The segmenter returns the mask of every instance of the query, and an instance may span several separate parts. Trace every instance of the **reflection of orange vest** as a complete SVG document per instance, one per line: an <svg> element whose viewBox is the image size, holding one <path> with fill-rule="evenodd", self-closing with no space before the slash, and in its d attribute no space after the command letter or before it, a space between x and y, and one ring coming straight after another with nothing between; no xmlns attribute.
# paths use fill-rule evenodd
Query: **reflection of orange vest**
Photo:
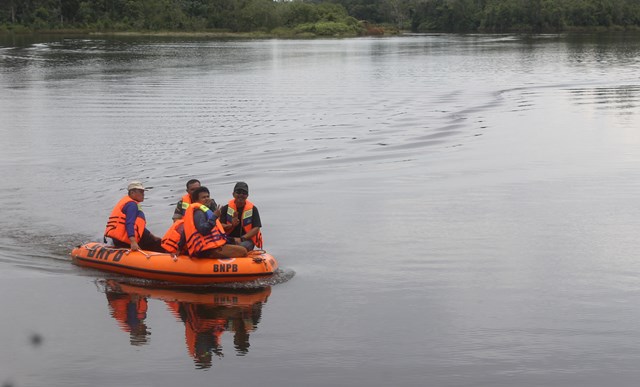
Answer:
<svg viewBox="0 0 640 387"><path fill-rule="evenodd" d="M118 202L114 208L108 220L104 235L122 242L129 244L130 240L125 225L126 219L126 215L123 211L124 206L130 202L135 202L138 206L139 213L142 213L139 203L134 200L127 195ZM137 242L139 242L146 226L146 222L144 216L137 216L135 223L135 238Z"/></svg>
<svg viewBox="0 0 640 387"><path fill-rule="evenodd" d="M186 246L190 256L194 256L201 251L214 249L225 244L226 242L222 225L218 219L216 221L216 226L213 227L210 233L204 236L198 232L194 222L194 211L200 210L206 213L209 209L209 208L199 203L194 203L189 206L185 213L184 220L184 229L186 241Z"/></svg>
<svg viewBox="0 0 640 387"><path fill-rule="evenodd" d="M126 332L129 332L143 321L146 317L148 305L145 298L132 299L132 298L129 294L124 298L119 298L108 300L109 305L111 309L111 316L115 319L122 330ZM131 313L130 307L135 307L135 315Z"/></svg>
<svg viewBox="0 0 640 387"><path fill-rule="evenodd" d="M179 244L181 240L181 237L184 232L184 221L181 219L172 224L163 237L161 241L161 245L168 253L172 253L174 254L179 252L180 248Z"/></svg>
<svg viewBox="0 0 640 387"><path fill-rule="evenodd" d="M245 234L249 232L253 227L252 222L252 218L254 205L248 200L246 200L245 206L244 206L240 221ZM228 202L227 218L227 222L231 223L232 219L237 216L237 209L234 198ZM259 232L251 238L252 241L256 247L261 248L263 244L261 231L257 231Z"/></svg>
<svg viewBox="0 0 640 387"><path fill-rule="evenodd" d="M187 348L192 357L197 358L198 356L198 347L197 343L199 334L210 334L213 336L216 347L220 345L220 340L225 330L225 326L228 321L224 318L215 318L215 316L211 316L211 318L204 318L199 316L197 304L186 303L182 303L185 314L185 336Z"/></svg>

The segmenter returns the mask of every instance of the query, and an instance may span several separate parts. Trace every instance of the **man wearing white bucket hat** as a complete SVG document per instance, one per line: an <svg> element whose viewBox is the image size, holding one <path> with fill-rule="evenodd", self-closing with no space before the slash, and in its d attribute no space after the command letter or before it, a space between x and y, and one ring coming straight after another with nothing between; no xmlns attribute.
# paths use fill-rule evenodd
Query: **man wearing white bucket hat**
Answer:
<svg viewBox="0 0 640 387"><path fill-rule="evenodd" d="M129 248L132 250L146 250L163 252L160 239L152 234L146 227L146 221L145 216L140 207L140 203L144 201L144 197L146 189L140 181L133 181L128 184L127 188L128 194L119 201L114 208L108 220L104 235L112 239L114 246L122 248Z"/></svg>

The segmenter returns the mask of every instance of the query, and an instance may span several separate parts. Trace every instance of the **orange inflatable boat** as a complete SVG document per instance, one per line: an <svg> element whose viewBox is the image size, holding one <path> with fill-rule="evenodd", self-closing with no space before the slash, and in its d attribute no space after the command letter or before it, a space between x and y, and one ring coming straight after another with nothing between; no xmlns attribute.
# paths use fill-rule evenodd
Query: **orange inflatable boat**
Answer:
<svg viewBox="0 0 640 387"><path fill-rule="evenodd" d="M133 251L95 242L90 242L77 247L71 251L71 255L73 262L78 265L148 279L186 284L208 284L215 283L248 281L273 275L278 267L276 259L271 255L261 250L250 251L248 257L242 257L225 259L205 258L194 258L184 255L175 256L171 254L145 251Z"/></svg>

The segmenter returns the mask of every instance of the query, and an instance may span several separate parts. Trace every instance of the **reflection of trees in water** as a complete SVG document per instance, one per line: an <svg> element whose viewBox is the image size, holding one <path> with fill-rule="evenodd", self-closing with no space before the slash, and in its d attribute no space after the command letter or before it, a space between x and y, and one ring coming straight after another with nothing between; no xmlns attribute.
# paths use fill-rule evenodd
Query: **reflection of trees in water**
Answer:
<svg viewBox="0 0 640 387"><path fill-rule="evenodd" d="M122 330L129 333L131 345L143 345L149 342L150 331L145 322L148 307L147 298L163 300L172 314L185 325L185 341L189 355L195 360L196 368L205 369L212 367L214 356L221 358L224 356L221 339L225 332L233 332L233 344L237 356L243 356L248 353L250 332L254 331L261 319L263 305L267 300L271 292L270 288L233 290L228 289L214 293L190 293L165 289L147 288L109 280L105 284L105 292L109 306L110 315L115 319Z"/></svg>

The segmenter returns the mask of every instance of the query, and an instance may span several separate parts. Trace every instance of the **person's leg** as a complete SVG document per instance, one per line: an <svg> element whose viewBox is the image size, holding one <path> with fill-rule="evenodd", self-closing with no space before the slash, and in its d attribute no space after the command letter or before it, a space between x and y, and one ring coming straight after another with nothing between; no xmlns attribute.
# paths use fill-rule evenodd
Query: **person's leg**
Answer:
<svg viewBox="0 0 640 387"><path fill-rule="evenodd" d="M228 258L239 257L246 257L248 252L246 248L240 245L234 245L226 244L216 249L220 254Z"/></svg>
<svg viewBox="0 0 640 387"><path fill-rule="evenodd" d="M253 250L255 246L253 242L250 240L244 240L246 241L242 241L239 245L245 247L246 250L249 251Z"/></svg>
<svg viewBox="0 0 640 387"><path fill-rule="evenodd" d="M237 243L238 239L240 238L229 238L226 244L242 246L248 251L249 251L253 250L255 246L253 242L250 240L245 240L241 242Z"/></svg>
<svg viewBox="0 0 640 387"><path fill-rule="evenodd" d="M166 252L161 246L161 239L155 236L148 231L150 230L145 229L138 244L141 249L149 251L158 252Z"/></svg>
<svg viewBox="0 0 640 387"><path fill-rule="evenodd" d="M128 249L130 248L130 244L122 242L116 239L110 238L112 240L114 247L119 248L124 248Z"/></svg>
<svg viewBox="0 0 640 387"><path fill-rule="evenodd" d="M243 257L247 255L247 250L243 246L237 245L226 244L222 246L214 249L206 250L198 254L198 257L205 258L226 258Z"/></svg>

